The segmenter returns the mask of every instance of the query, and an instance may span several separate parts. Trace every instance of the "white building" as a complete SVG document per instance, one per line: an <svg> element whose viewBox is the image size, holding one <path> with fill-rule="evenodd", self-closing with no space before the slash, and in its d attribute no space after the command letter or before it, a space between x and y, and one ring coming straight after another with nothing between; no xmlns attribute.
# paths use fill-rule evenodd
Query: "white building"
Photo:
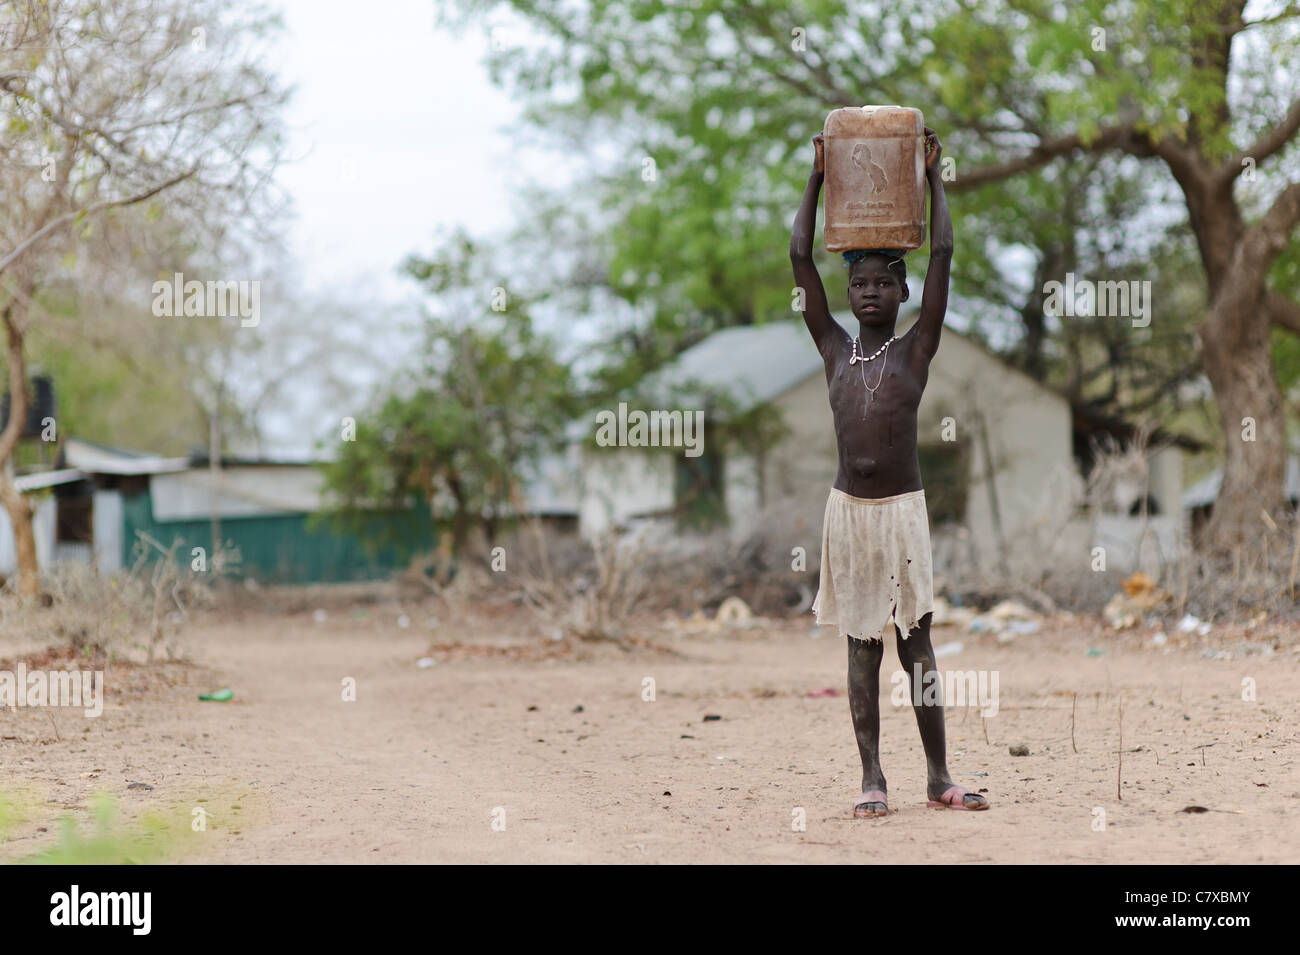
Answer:
<svg viewBox="0 0 1300 955"><path fill-rule="evenodd" d="M918 412L919 456L938 550L945 533L960 539L976 559L992 559L1019 541L1044 540L1087 553L1089 546L1104 545L1114 566L1138 563L1137 536L1168 551L1179 546L1186 528L1181 505L1182 449L1173 443L1149 454L1147 486L1130 488L1132 500L1115 500L1091 523L1075 512L1082 486L1077 453L1089 434L1125 426L1074 412L1065 396L1002 361L972 339L946 326ZM714 455L720 493L734 536L747 535L776 510L800 512L806 525L819 533L825 500L837 472L837 455L823 362L802 322L785 321L721 330L688 350L654 375L640 392L670 396L657 409L701 409L697 385L725 393L744 410L766 402L779 412L790 432L761 458L731 449L721 453L706 440L704 458ZM681 470L690 463L681 450L599 447L579 440L597 425L590 419L574 430L568 461L579 473L576 504L580 532L587 536L640 519L669 519L679 510ZM918 308L900 314L900 335L914 322ZM1144 498L1151 512L1145 520L1129 511ZM851 327L851 314L835 315L843 327Z"/></svg>

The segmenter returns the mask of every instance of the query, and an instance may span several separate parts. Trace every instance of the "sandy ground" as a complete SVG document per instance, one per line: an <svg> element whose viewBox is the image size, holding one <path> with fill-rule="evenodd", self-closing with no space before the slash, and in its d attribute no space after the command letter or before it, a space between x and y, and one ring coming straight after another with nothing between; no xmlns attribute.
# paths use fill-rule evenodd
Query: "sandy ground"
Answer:
<svg viewBox="0 0 1300 955"><path fill-rule="evenodd" d="M1295 631L1263 628L1153 646L1147 629L1116 635L1087 619L1055 624L1010 643L935 628L935 644L961 639L963 652L940 660L941 669L997 671L999 711L985 721L976 709L947 709L950 767L957 782L986 791L993 809L982 813L926 809L922 750L910 706L884 705L882 755L893 815L875 821L849 818L861 774L843 690L846 650L836 637L799 621L714 633L648 624L646 645L627 650L547 643L522 618L464 621L458 638L417 618L399 628L395 609L332 610L328 616L251 614L196 626L186 641L192 664L139 671L109 669L106 712L95 720L70 710L0 709L0 788L26 799L25 817L0 847L0 861L21 858L54 844L58 815L85 816L95 793L111 792L129 815L151 809L188 816L202 804L208 827L172 857L194 863L396 862L811 863L1272 863L1300 861L1299 651ZM233 703L201 703L197 691L234 687ZM882 699L899 664L891 646L884 665ZM1242 701L1243 678L1254 680L1257 702ZM356 701L342 701L343 679L356 680ZM1122 703L1123 783L1117 795ZM1013 758L1010 744L1025 744L1030 755Z"/></svg>

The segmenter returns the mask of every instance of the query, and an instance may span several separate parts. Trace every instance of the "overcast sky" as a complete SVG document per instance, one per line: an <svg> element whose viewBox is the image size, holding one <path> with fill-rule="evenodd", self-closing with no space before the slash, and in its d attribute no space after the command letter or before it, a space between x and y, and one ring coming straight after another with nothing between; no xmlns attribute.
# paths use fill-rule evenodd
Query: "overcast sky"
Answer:
<svg viewBox="0 0 1300 955"><path fill-rule="evenodd" d="M415 285L394 275L398 264L411 251L431 251L436 227L462 224L478 235L507 227L513 220L506 191L524 167L529 173L544 174L547 161L536 151L520 157L506 129L519 113L506 94L491 84L481 63L487 48L482 29L474 26L459 37L435 26L432 0L274 0L284 13L286 35L277 69L298 91L286 114L295 161L283 168L278 179L295 200L296 218L289 231L290 249L305 280L315 285L346 285L391 302L414 295Z"/></svg>

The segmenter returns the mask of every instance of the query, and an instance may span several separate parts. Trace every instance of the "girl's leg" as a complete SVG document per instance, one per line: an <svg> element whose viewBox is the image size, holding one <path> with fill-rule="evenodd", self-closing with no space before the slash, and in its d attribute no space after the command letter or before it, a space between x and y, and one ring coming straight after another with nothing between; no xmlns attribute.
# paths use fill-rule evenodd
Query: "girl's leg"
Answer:
<svg viewBox="0 0 1300 955"><path fill-rule="evenodd" d="M943 794L954 787L946 763L946 749L944 715L940 683L931 689L932 682L941 679L937 670L930 634L931 614L927 612L904 640L900 629L895 625L899 658L908 676L912 694L913 706L927 761L927 791L930 801L940 801ZM965 807L969 809L988 808L987 800L978 794L967 793L962 798ZM937 696L939 702L928 704L924 702L927 696Z"/></svg>
<svg viewBox="0 0 1300 955"><path fill-rule="evenodd" d="M886 793L886 781L879 762L879 671L883 655L883 641L860 640L850 636L848 640L849 671L848 686L851 714L863 769L862 793ZM870 801L855 806L855 815L880 815L888 812L884 801Z"/></svg>

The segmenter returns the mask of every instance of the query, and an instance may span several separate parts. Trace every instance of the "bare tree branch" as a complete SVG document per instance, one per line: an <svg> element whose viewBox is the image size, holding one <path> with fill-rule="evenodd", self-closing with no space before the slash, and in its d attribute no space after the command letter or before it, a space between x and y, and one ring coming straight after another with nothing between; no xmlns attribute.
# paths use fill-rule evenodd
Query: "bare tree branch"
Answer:
<svg viewBox="0 0 1300 955"><path fill-rule="evenodd" d="M1257 165L1283 148L1300 129L1300 98L1296 98L1284 118L1274 127L1259 137L1252 146L1229 157L1216 172L1218 178L1230 181L1240 175L1244 168L1243 164L1246 159L1253 159Z"/></svg>
<svg viewBox="0 0 1300 955"><path fill-rule="evenodd" d="M124 199L102 200L81 209L66 213L51 220L23 241L14 249L0 260L0 273L2 273L38 242L63 225L108 208L130 206L146 200L172 187L194 175L197 167L193 168L141 193Z"/></svg>

